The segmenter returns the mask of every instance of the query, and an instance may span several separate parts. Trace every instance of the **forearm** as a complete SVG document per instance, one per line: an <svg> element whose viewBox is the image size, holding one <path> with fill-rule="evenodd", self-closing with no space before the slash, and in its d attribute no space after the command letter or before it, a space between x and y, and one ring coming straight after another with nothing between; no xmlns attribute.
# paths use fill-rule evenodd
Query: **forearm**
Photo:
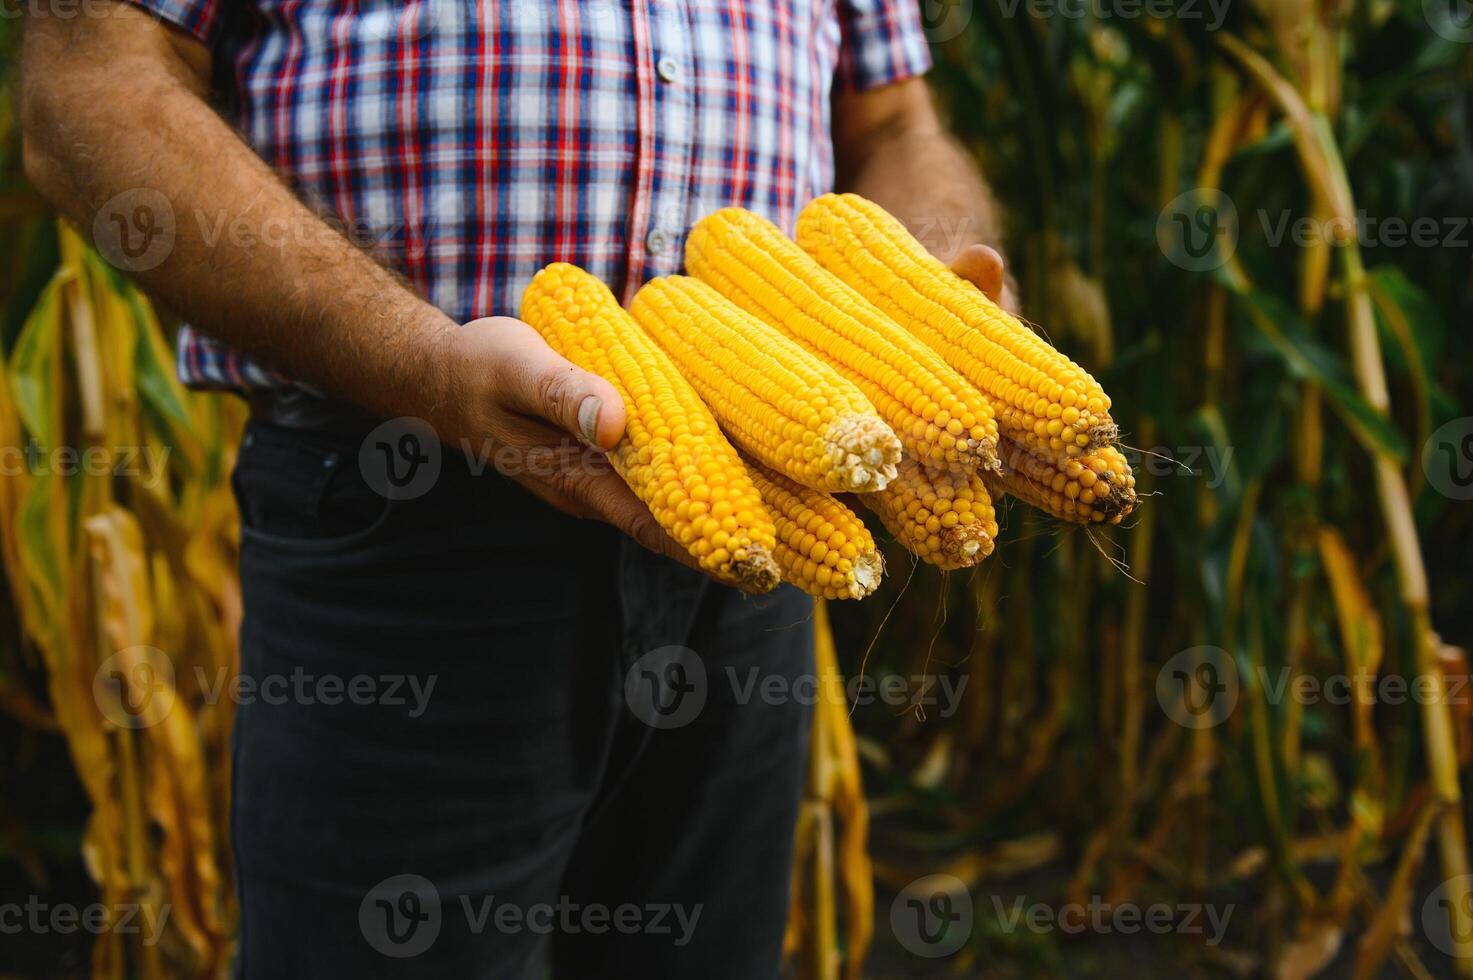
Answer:
<svg viewBox="0 0 1473 980"><path fill-rule="evenodd" d="M842 188L871 199L899 218L938 257L949 263L963 247L977 242L998 245L1001 233L994 201L973 160L958 143L938 126L924 125L878 134L851 172L841 175Z"/></svg>
<svg viewBox="0 0 1473 980"><path fill-rule="evenodd" d="M968 153L943 128L923 79L912 78L888 86L840 95L835 104L835 133L840 187L868 197L902 220L924 246L1008 311L1017 313L1017 296L999 249L1001 234L996 206L977 166Z"/></svg>
<svg viewBox="0 0 1473 980"><path fill-rule="evenodd" d="M188 66L158 46L171 43L160 27L124 39L107 38L108 52L89 51L99 39L54 18L29 22L26 39L24 115L28 171L43 194L88 235L115 225L141 235L130 206L105 213L118 196L145 186L161 193L169 206L150 216L154 229L174 228L174 243L154 268L128 270L152 295L203 330L297 378L384 415L414 414L437 420L454 401L454 372L443 342L456 325L308 209L211 108ZM127 9L124 18L145 16Z"/></svg>

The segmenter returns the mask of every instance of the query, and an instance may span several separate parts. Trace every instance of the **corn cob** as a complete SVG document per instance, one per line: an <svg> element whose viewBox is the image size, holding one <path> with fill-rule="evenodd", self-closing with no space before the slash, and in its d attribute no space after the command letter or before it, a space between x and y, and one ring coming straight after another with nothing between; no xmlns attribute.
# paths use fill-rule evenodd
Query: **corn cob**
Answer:
<svg viewBox="0 0 1473 980"><path fill-rule="evenodd" d="M797 242L825 267L937 351L990 399L1001 435L1046 456L1080 455L1093 446L1114 442L1118 430L1109 416L1110 400L1095 379L929 253L895 218L868 200L853 194L825 194L806 205L797 224Z"/></svg>
<svg viewBox="0 0 1473 980"><path fill-rule="evenodd" d="M638 323L662 346L696 389L731 439L744 451L806 487L837 492L880 489L893 477L901 452L901 443L858 389L781 332L724 299L711 286L689 277L674 276L645 283L629 308Z"/></svg>
<svg viewBox="0 0 1473 980"><path fill-rule="evenodd" d="M897 434L907 452L934 465L956 469L996 468L997 429L989 402L934 351L823 269L768 220L739 208L725 208L702 219L688 237L685 257L688 269L745 310L771 323L858 386Z"/></svg>
<svg viewBox="0 0 1473 980"><path fill-rule="evenodd" d="M884 561L864 523L849 507L828 494L801 485L749 458L749 472L777 528L777 543L773 555L783 573L784 580L817 597L829 599L861 599L875 590L883 575Z"/></svg>
<svg viewBox="0 0 1473 980"><path fill-rule="evenodd" d="M897 478L883 491L861 495L860 500L877 515L895 538L924 561L945 569L965 568L977 564L992 553L998 530L991 497L980 476L974 473L961 474L926 467L906 457L899 465Z"/></svg>
<svg viewBox="0 0 1473 980"><path fill-rule="evenodd" d="M1041 458L1005 440L1003 473L991 478L995 488L1059 519L1075 523L1119 523L1134 510L1137 500L1133 473L1124 455L1114 447L1100 447L1078 457L1061 460Z"/></svg>
<svg viewBox="0 0 1473 980"><path fill-rule="evenodd" d="M535 275L522 300L521 317L539 331L553 349L573 363L610 381L623 400L627 417L625 435L608 455L612 464L669 535L686 548L704 570L722 580L756 592L770 591L779 582L779 571L772 557L776 529L734 448L725 440L709 410L663 351L640 328L599 280L575 266L556 262Z"/></svg>

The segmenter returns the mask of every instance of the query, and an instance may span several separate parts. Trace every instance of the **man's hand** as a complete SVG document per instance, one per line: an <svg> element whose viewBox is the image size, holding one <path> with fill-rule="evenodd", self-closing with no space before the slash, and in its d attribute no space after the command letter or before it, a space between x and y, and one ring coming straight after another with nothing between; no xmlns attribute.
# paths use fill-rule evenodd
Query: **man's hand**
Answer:
<svg viewBox="0 0 1473 980"><path fill-rule="evenodd" d="M993 243L1000 241L995 208L990 193L970 157L943 128L923 79L916 78L858 93L842 93L835 101L834 127L840 186L875 201L900 219L935 254L1009 312L1017 313L1016 290Z"/></svg>
<svg viewBox="0 0 1473 980"><path fill-rule="evenodd" d="M614 448L625 432L626 412L617 390L603 378L583 370L554 352L531 325L510 317L489 317L464 324L450 338L452 371L471 380L468 396L437 422L466 440L490 440L493 462L506 475L549 504L573 516L602 520L620 529L648 549L698 568L693 558L660 528L649 510L614 471L603 453Z"/></svg>
<svg viewBox="0 0 1473 980"><path fill-rule="evenodd" d="M576 437L605 451L617 442L624 427L623 407L613 387L557 356L529 325L499 317L459 326L308 209L208 104L211 60L208 48L126 3L108 3L107 16L61 17L45 12L28 14L25 29L21 98L26 172L37 189L86 234L106 225L110 206L133 193L155 195L173 216L174 238L166 254L135 276L153 296L206 332L321 390L383 417L422 416L448 444L556 450ZM513 476L543 499L572 514L605 520L653 550L689 560L603 459L590 450L581 463L540 478L521 465ZM239 235L208 235L208 228L228 226Z"/></svg>

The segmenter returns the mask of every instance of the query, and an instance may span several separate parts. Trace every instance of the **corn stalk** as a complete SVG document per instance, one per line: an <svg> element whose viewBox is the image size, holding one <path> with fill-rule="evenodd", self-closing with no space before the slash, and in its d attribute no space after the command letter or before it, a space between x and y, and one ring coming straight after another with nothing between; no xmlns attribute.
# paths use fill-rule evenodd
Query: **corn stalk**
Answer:
<svg viewBox="0 0 1473 980"><path fill-rule="evenodd" d="M93 974L97 978L215 977L224 970L232 941L233 897L229 883L225 800L210 777L228 768L220 718L229 702L212 704L177 683L196 669L235 671L239 601L234 569L236 526L225 452L242 423L239 407L185 392L174 378L166 340L145 299L104 265L69 228L59 227L60 264L26 320L0 376L0 429L42 461L0 475L0 528L5 532L4 569L25 642L41 655L54 717L92 807L81 855L109 907L136 904L144 921L164 926L160 943L144 942L141 933L105 930L94 947Z"/></svg>
<svg viewBox="0 0 1473 980"><path fill-rule="evenodd" d="M1383 450L1371 450L1380 509L1388 533L1404 606L1411 618L1416 671L1430 689L1420 704L1427 761L1437 799L1442 808L1436 831L1443 874L1455 892L1448 897L1455 966L1461 976L1473 976L1473 899L1458 777L1458 754L1438 652L1442 644L1432 629L1427 575L1406 483L1397 459ZM1356 228L1356 207L1338 144L1326 118L1313 112L1294 88L1264 57L1231 35L1219 39L1224 49L1265 91L1286 117L1305 173L1320 203L1334 217L1334 226L1345 230L1345 237L1338 243L1344 279L1349 346L1359 390L1374 411L1389 419L1391 410L1390 395Z"/></svg>

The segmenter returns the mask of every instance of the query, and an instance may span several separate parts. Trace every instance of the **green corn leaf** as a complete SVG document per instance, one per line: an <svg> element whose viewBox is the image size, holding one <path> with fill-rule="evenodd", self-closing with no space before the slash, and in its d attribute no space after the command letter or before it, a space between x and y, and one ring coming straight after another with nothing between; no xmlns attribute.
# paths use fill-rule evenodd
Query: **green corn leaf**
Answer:
<svg viewBox="0 0 1473 980"><path fill-rule="evenodd" d="M11 387L17 410L29 435L49 449L62 445L60 373L60 346L62 322L61 288L71 275L63 271L57 273L42 293L21 331L8 366Z"/></svg>
<svg viewBox="0 0 1473 980"><path fill-rule="evenodd" d="M1320 388L1357 440L1370 451L1390 456L1399 462L1406 462L1409 452L1406 438L1387 417L1364 400L1357 391L1349 367L1339 355L1316 340L1294 310L1281 300L1268 294L1252 291L1240 292L1251 322L1268 342L1270 347L1293 376Z"/></svg>

